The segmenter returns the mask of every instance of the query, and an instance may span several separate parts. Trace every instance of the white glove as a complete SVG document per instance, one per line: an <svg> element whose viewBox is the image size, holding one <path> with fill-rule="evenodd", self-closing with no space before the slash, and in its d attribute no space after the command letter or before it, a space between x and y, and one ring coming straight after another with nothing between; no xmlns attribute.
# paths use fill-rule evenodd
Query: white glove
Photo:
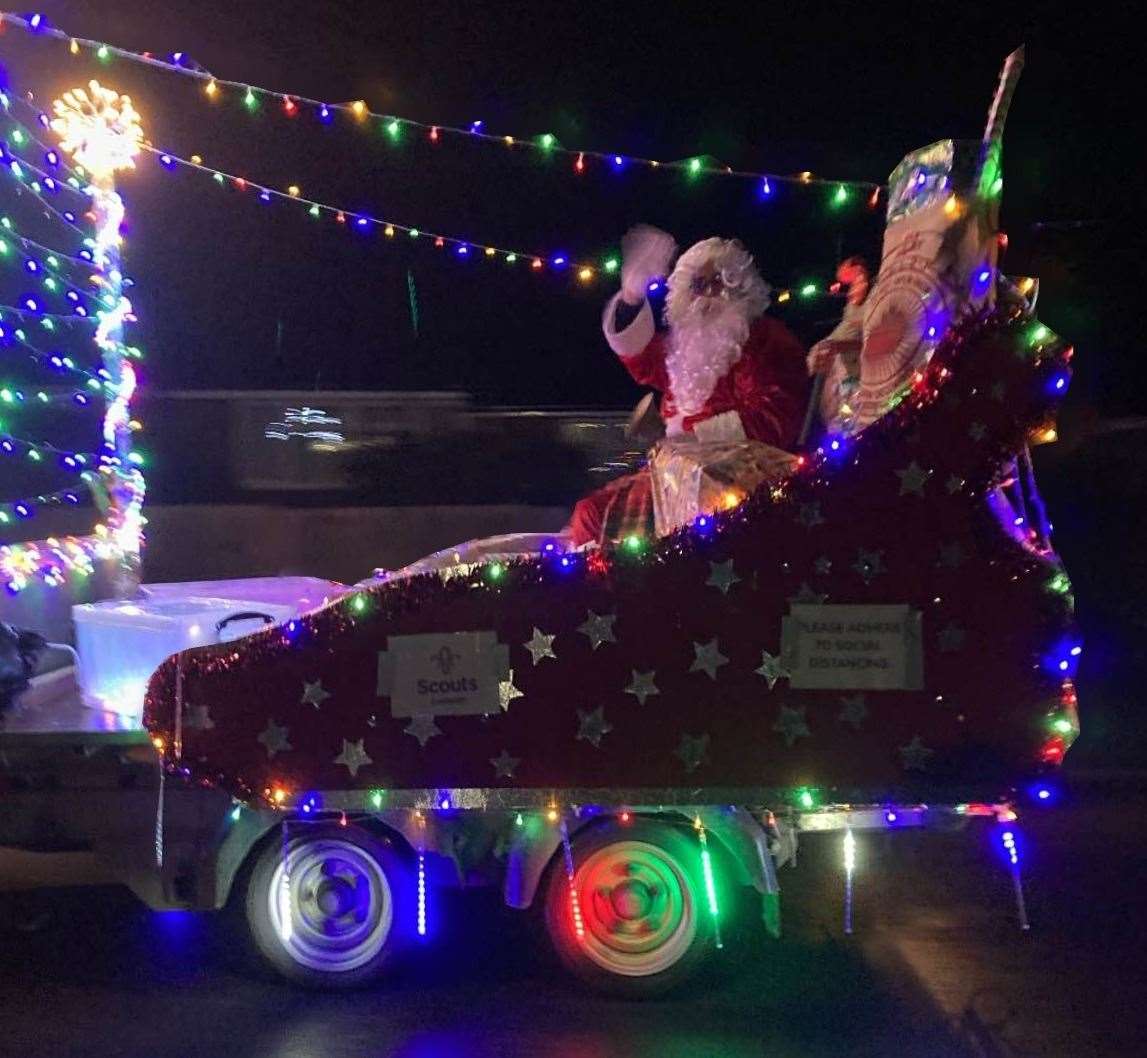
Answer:
<svg viewBox="0 0 1147 1058"><path fill-rule="evenodd" d="M670 234L648 225L637 225L624 235L621 243L622 251L621 286L623 299L629 304L637 304L644 300L651 279L666 275L677 249L675 241Z"/></svg>

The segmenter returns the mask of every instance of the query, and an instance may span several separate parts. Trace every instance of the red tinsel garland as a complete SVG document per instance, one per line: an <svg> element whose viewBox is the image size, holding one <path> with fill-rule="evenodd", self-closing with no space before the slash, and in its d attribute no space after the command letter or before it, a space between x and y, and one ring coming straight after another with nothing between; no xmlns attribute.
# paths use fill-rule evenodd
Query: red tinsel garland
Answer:
<svg viewBox="0 0 1147 1058"><path fill-rule="evenodd" d="M1074 641L1069 596L1048 586L1062 572L1056 557L1008 523L992 501L1001 477L1032 430L1048 421L1066 384L1069 349L1019 309L1009 308L955 326L897 407L861 434L820 451L779 488L760 490L742 505L640 549L574 556L546 555L446 579L431 574L382 586L238 643L193 649L168 660L152 678L145 720L169 761L193 779L247 798L272 791L448 787L514 788L816 786L868 800L948 789L997 794L1024 772L1059 762L1066 742L1048 723L1065 709L1075 721L1058 656ZM923 612L924 690L853 693L791 689L783 675L773 683L761 654L780 655L781 620L791 600L837 603L905 603ZM437 717L427 726L391 716L389 699L377 696L378 655L390 635L491 629L508 648L516 696L495 716ZM607 616L613 638L597 643L581 628L592 614ZM553 653L535 662L525 645L537 629ZM731 562L734 580L722 587L713 566ZM715 672L690 671L699 655Z"/></svg>

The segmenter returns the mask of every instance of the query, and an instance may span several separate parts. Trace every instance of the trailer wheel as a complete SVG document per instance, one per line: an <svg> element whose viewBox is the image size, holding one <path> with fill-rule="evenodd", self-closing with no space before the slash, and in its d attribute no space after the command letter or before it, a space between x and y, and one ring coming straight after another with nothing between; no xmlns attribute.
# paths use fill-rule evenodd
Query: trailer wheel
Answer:
<svg viewBox="0 0 1147 1058"><path fill-rule="evenodd" d="M659 995L682 984L695 971L711 945L712 924L702 910L703 883L699 851L691 836L669 825L650 821L637 821L629 825L596 828L577 836L572 843L574 870L572 886L560 857L552 869L546 894L546 925L559 959L577 975L597 989L632 998Z"/></svg>
<svg viewBox="0 0 1147 1058"><path fill-rule="evenodd" d="M390 846L360 828L314 823L284 842L272 841L261 851L250 873L246 895L246 917L257 950L276 971L298 983L321 988L355 988L374 980L387 968L409 938L407 906L412 885L410 868Z"/></svg>

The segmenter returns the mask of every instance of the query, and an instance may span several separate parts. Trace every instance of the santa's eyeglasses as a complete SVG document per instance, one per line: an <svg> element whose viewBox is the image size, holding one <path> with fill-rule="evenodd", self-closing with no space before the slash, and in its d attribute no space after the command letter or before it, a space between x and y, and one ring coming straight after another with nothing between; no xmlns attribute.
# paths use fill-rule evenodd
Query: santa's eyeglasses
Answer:
<svg viewBox="0 0 1147 1058"><path fill-rule="evenodd" d="M690 285L691 292L695 295L713 297L720 296L727 287L720 273L696 274L692 279Z"/></svg>

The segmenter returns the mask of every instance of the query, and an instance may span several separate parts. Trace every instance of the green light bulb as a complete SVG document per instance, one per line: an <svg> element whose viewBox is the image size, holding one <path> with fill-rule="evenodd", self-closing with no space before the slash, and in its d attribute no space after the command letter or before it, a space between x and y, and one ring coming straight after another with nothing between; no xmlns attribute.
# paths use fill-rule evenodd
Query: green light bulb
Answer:
<svg viewBox="0 0 1147 1058"><path fill-rule="evenodd" d="M541 136L540 141L542 147L547 150L552 149L555 144L556 140L553 134L547 133Z"/></svg>
<svg viewBox="0 0 1147 1058"><path fill-rule="evenodd" d="M517 260L517 255L513 253L508 253L505 258L506 262L512 264Z"/></svg>
<svg viewBox="0 0 1147 1058"><path fill-rule="evenodd" d="M400 131L400 123L396 120L391 120L386 127L388 132L392 138L396 138Z"/></svg>
<svg viewBox="0 0 1147 1058"><path fill-rule="evenodd" d="M817 287L815 283L807 283L801 287L799 292L802 297L809 297L817 293Z"/></svg>
<svg viewBox="0 0 1147 1058"><path fill-rule="evenodd" d="M110 51L107 45L101 45L97 50L96 54L98 59L106 62L110 57Z"/></svg>
<svg viewBox="0 0 1147 1058"><path fill-rule="evenodd" d="M834 204L838 206L847 202L849 198L849 194L847 188L842 184L837 187L833 200Z"/></svg>
<svg viewBox="0 0 1147 1058"><path fill-rule="evenodd" d="M615 258L610 258L605 261L603 266L605 271L609 273L615 272L619 266L619 261Z"/></svg>
<svg viewBox="0 0 1147 1058"><path fill-rule="evenodd" d="M798 792L798 801L801 807L807 809L813 808L815 804L815 798L811 790L804 788Z"/></svg>
<svg viewBox="0 0 1147 1058"><path fill-rule="evenodd" d="M691 158L688 164L688 170L691 175L696 175L702 170L702 162L700 158Z"/></svg>
<svg viewBox="0 0 1147 1058"><path fill-rule="evenodd" d="M320 211L318 205L312 205L308 211L309 215L317 219L320 215Z"/></svg>
<svg viewBox="0 0 1147 1058"><path fill-rule="evenodd" d="M1061 717L1054 720L1051 725L1054 731L1061 734L1067 734L1073 732L1073 724L1066 718Z"/></svg>
<svg viewBox="0 0 1147 1058"><path fill-rule="evenodd" d="M411 238L418 238L420 234L419 230L413 227L408 233Z"/></svg>
<svg viewBox="0 0 1147 1058"><path fill-rule="evenodd" d="M494 563L489 567L488 574L491 580L496 580L500 578L504 571L504 567L499 563Z"/></svg>
<svg viewBox="0 0 1147 1058"><path fill-rule="evenodd" d="M251 88L248 88L244 98L244 104L250 109L254 109L257 105L257 98Z"/></svg>

